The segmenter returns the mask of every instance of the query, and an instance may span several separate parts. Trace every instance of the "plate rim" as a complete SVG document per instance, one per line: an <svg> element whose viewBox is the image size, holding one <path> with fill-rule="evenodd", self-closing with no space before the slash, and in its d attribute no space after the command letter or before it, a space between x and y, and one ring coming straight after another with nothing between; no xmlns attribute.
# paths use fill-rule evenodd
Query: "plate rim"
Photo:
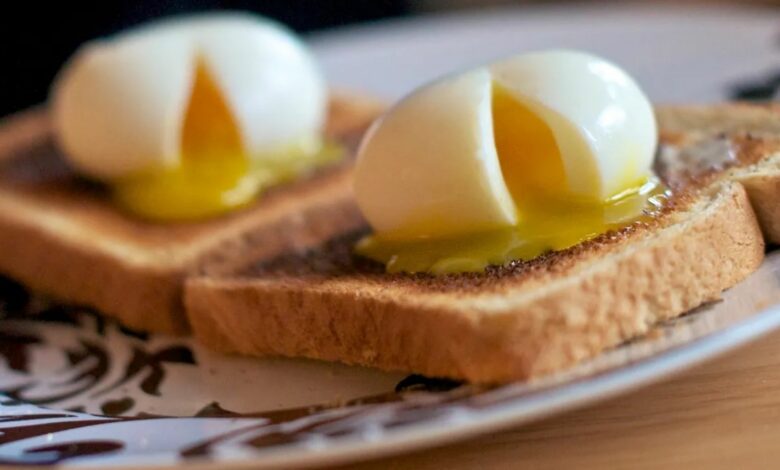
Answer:
<svg viewBox="0 0 780 470"><path fill-rule="evenodd" d="M219 457L195 457L166 464L145 465L141 463L100 463L100 466L114 470L170 470L175 469L212 470L216 469L237 470L287 467L310 468L341 464L363 462L391 455L404 455L420 449L444 445L487 433L537 421L557 414L607 400L668 378L780 330L780 303L770 306L728 327L634 362L579 380L552 387L536 394L513 398L477 411L471 411L467 420L453 422L445 426L437 419L411 423L398 430L384 432L381 439L373 440L345 438L343 443L335 438L328 447L291 453L288 446L243 452L239 455ZM70 468L95 468L96 463L75 461L65 463ZM144 455L152 460L165 453L149 453ZM46 470L52 466L31 466L26 468Z"/></svg>

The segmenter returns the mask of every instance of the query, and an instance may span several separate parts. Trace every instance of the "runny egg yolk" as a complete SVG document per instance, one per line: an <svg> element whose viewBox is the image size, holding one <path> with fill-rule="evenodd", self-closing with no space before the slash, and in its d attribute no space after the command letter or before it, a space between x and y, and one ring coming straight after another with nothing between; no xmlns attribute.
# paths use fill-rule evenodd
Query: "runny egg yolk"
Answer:
<svg viewBox="0 0 780 470"><path fill-rule="evenodd" d="M445 238L396 239L374 235L361 240L357 247L357 253L385 264L388 272L430 272L435 274L481 271L489 265L501 265L514 260L529 260L549 251L567 248L611 230L619 229L639 220L648 218L660 210L668 192L653 176L637 181L623 181L624 190L604 201L590 201L567 196L567 178L558 146L552 131L541 118L500 86L494 85L492 100L494 138L504 179L515 203L519 221L515 226Z"/></svg>
<svg viewBox="0 0 780 470"><path fill-rule="evenodd" d="M169 168L161 168L117 180L112 186L114 198L122 207L144 218L156 220L192 220L213 216L242 207L252 202L260 192L270 186L290 180L310 169L330 163L341 158L343 151L334 144L325 144L316 136L304 138L275 153L252 159L244 151L238 127L224 98L202 61L196 68L194 82L181 133L181 156L179 165Z"/></svg>
<svg viewBox="0 0 780 470"><path fill-rule="evenodd" d="M499 85L493 84L492 110L494 138L504 180L521 214L523 206L529 205L531 199L538 199L540 195L547 196L565 194L567 180L559 149L551 129L539 116L516 100L509 92Z"/></svg>

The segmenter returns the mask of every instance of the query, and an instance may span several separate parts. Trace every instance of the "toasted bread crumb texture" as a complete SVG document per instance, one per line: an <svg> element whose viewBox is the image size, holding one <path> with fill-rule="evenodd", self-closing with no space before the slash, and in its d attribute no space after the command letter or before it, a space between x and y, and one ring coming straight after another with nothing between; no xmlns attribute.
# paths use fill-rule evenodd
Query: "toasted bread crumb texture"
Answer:
<svg viewBox="0 0 780 470"><path fill-rule="evenodd" d="M662 143L656 164L659 175L673 187L684 187L692 183L701 184L701 180L730 179L738 181L745 186L767 242L775 244L780 243L780 206L777 202L780 195L780 105L774 104L761 105L730 104L714 106L661 107L657 111L662 131Z"/></svg>
<svg viewBox="0 0 780 470"><path fill-rule="evenodd" d="M0 271L36 289L69 301L94 307L136 329L172 332L186 331L181 294L183 281L188 277L185 300L191 325L199 339L215 349L253 355L302 356L488 383L527 378L561 369L647 331L649 326L711 300L757 267L763 258L763 239L780 242L780 143L780 107L728 106L663 108L658 111L663 136L657 171L677 192L664 214L649 225L641 224L529 262L490 268L484 275L433 276L384 275L380 266L352 257L350 241L366 229L350 198L349 168L340 167L270 193L258 207L200 225L153 226L125 216L103 201L99 189L79 181L52 156L45 113L39 112L17 117L0 126L0 161L8 159L0 174ZM379 108L374 102L347 97L334 99L328 126L331 133L353 143ZM327 240L327 251L311 248Z"/></svg>
<svg viewBox="0 0 780 470"><path fill-rule="evenodd" d="M651 226L635 226L565 251L553 253L530 262L492 268L485 274L438 277L383 274L380 266L353 257L349 248L360 231L329 241L323 249L287 255L238 267L227 277L199 277L188 280L185 301L197 337L217 350L253 355L301 356L487 383L505 382L555 372L647 331L653 325L719 297L720 293L755 270L763 260L764 242L759 224L748 197L748 191L760 213L765 205L761 222L771 241L779 194L775 140L780 134L777 107L726 106L667 108L658 110L663 136L658 173L677 190L671 207Z"/></svg>
<svg viewBox="0 0 780 470"><path fill-rule="evenodd" d="M563 273L552 275L545 271L519 276L507 275L513 282L502 283L502 288L494 291L433 292L414 283L381 283L360 275L314 279L264 277L224 280L203 278L189 282L186 303L198 338L215 348L243 354L301 356L463 379L475 382L502 382L526 378L561 369L648 330L649 326L706 302L754 270L763 259L763 240L743 188L738 184L726 183L699 195L686 210L675 213L673 222L661 229L641 231L614 244L603 244L578 254Z"/></svg>
<svg viewBox="0 0 780 470"><path fill-rule="evenodd" d="M103 188L80 179L63 163L51 141L48 118L44 110L40 109L6 120L0 128L0 272L61 300L95 308L128 326L139 330L181 333L189 330L182 302L183 279L196 272L218 272L222 265L235 258L272 256L285 250L308 246L343 229L360 225L363 221L350 198L351 168L346 164L318 172L301 181L272 189L259 202L246 210L197 223L161 224L147 222L124 214L109 202ZM353 150L361 134L382 107L375 101L341 94L332 100L327 133Z"/></svg>

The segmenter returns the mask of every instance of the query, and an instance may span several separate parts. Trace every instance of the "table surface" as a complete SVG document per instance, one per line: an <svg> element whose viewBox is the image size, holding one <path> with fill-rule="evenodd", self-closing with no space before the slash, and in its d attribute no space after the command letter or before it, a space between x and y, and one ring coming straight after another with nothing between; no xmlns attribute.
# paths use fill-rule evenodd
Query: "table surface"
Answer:
<svg viewBox="0 0 780 470"><path fill-rule="evenodd" d="M728 99L731 86L775 71L780 61L780 10L628 5L605 6L561 7L491 11L365 26L320 34L310 38L331 82L340 86L362 89L393 100L436 76L516 52L551 47L574 47L593 51L615 60L635 75L653 100L660 102L710 102ZM780 456L780 332L729 355L686 372L673 379L600 404L523 427L444 447L355 466L359 468L565 468L665 467L708 468L757 467L778 468Z"/></svg>

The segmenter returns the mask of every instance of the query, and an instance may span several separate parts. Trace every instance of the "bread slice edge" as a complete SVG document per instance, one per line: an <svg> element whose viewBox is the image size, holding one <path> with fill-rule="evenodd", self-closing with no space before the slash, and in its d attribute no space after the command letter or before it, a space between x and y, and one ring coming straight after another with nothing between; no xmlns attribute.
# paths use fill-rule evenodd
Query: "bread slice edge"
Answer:
<svg viewBox="0 0 780 470"><path fill-rule="evenodd" d="M379 296L359 278L335 279L306 286L303 282L285 286L283 280L228 278L193 278L186 283L185 304L196 337L207 346L225 352L259 356L272 355L313 358L485 383L498 383L529 378L560 370L647 331L651 324L683 313L711 299L758 268L764 256L764 241L744 188L736 182L722 182L702 192L680 222L629 238L578 263L577 271L553 281L542 289L526 289L522 283L497 294L433 295L391 285Z"/></svg>
<svg viewBox="0 0 780 470"><path fill-rule="evenodd" d="M338 230L361 223L362 219L351 200L351 168L348 163L340 167L327 170L313 183L303 181L293 197L284 196L284 188L279 188L275 205L268 207L262 197L256 206L237 216L230 226L219 226L204 236L179 248L134 246L101 234L100 227L83 226L58 210L57 201L40 198L29 198L12 187L0 187L0 272L22 283L32 290L65 302L95 309L132 329L181 335L190 331L183 305L183 284L186 277L202 272L218 272L225 259L247 257L272 256L277 252L308 245L333 235ZM44 143L50 134L50 122L45 108L40 107L3 119L0 128L0 161L17 156L27 148ZM334 135L358 136L383 108L383 104L369 97L345 92L333 93L327 129Z"/></svg>

